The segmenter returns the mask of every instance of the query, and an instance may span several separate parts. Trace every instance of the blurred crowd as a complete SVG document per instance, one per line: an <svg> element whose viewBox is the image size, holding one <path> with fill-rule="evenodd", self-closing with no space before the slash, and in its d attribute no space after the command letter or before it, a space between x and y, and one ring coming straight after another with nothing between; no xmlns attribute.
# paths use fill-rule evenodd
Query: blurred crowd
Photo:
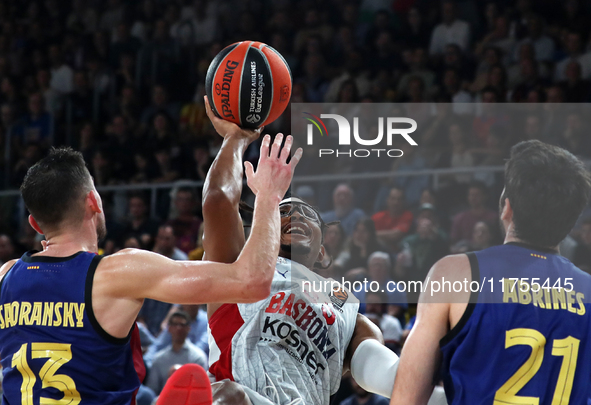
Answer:
<svg viewBox="0 0 591 405"><path fill-rule="evenodd" d="M585 103L591 100L591 3L580 0L440 0L223 0L70 0L19 1L0 0L0 186L4 189L17 189L27 170L53 145L70 145L83 153L97 186L203 180L221 142L206 117L203 102L205 75L210 62L223 47L240 40L259 40L272 46L284 56L293 74L292 102L359 102L450 103L456 117L483 103ZM498 202L503 176L467 174L443 176L436 188L427 176L377 183L367 199L363 184L300 185L293 193L319 206L325 221L341 221L325 230L325 247L330 255L317 271L325 276L354 281L366 278L382 283L424 278L431 265L445 254L479 250L503 241L498 222ZM515 135L483 119L466 124L444 112L430 115L429 128L418 135L422 150L405 149L405 156L388 169L402 171L430 168L461 168L502 164L511 146L522 139L539 139L560 145L585 158L591 158L591 143L584 114L573 114L557 125L548 114L525 114ZM177 260L201 260L201 195L193 188L178 187L161 191L152 202L147 194L112 192L105 195L109 234L100 251L106 255L125 247L149 249ZM207 363L206 314L198 307L181 307L148 301L141 315L147 365L152 367L147 385L156 393L179 362ZM387 346L398 352L413 322L412 294L397 291L386 295L363 293L361 310L383 329ZM0 259L1 263L41 244L12 199L0 200ZM585 216L561 246L561 253L586 271L591 271L591 221ZM382 403L355 385L346 387L334 404ZM291 119L289 109L265 131L290 133ZM255 142L245 157L255 162L258 149Z"/></svg>

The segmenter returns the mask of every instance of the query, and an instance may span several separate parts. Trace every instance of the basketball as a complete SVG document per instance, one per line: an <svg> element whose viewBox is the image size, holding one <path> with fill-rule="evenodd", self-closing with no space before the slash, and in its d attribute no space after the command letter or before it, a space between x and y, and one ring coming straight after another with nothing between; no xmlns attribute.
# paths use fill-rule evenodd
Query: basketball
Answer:
<svg viewBox="0 0 591 405"><path fill-rule="evenodd" d="M292 83L291 72L284 58L275 49L261 42L247 41L242 41L230 45L223 49L213 60L208 69L206 77L206 92L214 113L224 119L246 128L256 128L271 123L281 115L287 106L291 95Z"/></svg>

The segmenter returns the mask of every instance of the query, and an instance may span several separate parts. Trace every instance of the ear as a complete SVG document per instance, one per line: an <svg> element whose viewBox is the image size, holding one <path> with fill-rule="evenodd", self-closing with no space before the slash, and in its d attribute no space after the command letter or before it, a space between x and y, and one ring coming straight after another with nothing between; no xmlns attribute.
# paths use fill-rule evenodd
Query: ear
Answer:
<svg viewBox="0 0 591 405"><path fill-rule="evenodd" d="M502 210L501 215L501 220L505 221L510 222L512 221L513 213L513 211L508 197L504 199L505 204Z"/></svg>
<svg viewBox="0 0 591 405"><path fill-rule="evenodd" d="M326 251L324 246L322 244L320 247L320 250L316 260L317 263L322 263L326 254Z"/></svg>
<svg viewBox="0 0 591 405"><path fill-rule="evenodd" d="M88 193L87 197L89 201L90 205L90 207L93 213L102 213L102 205L100 202L100 198L97 192L93 190Z"/></svg>
<svg viewBox="0 0 591 405"><path fill-rule="evenodd" d="M32 215L29 215L28 220L29 223L36 232L42 235L44 234L40 227Z"/></svg>

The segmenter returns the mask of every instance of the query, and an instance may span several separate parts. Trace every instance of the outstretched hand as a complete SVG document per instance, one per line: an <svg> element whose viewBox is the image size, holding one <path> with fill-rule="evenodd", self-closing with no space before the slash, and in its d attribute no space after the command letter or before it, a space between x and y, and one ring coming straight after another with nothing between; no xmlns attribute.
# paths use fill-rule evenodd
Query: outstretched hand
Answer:
<svg viewBox="0 0 591 405"><path fill-rule="evenodd" d="M256 129L248 129L239 127L237 124L222 119L216 116L209 103L207 96L204 96L204 98L206 113L213 125L217 133L224 138L227 136L236 136L244 138L251 142L259 138L264 127L260 127Z"/></svg>
<svg viewBox="0 0 591 405"><path fill-rule="evenodd" d="M260 156L256 173L251 162L245 162L245 172L248 185L256 196L260 192L278 195L279 199L283 197L290 185L294 171L302 156L303 150L299 147L291 158L290 163L287 163L293 142L293 137L289 134L282 149L281 144L283 140L283 134L279 133L276 138L269 152L271 139L270 135L265 135L262 142L260 152Z"/></svg>

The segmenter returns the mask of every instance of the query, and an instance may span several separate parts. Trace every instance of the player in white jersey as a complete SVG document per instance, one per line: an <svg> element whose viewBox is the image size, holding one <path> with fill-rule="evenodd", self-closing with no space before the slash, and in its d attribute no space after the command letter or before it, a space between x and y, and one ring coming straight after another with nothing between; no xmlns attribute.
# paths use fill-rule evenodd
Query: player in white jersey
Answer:
<svg viewBox="0 0 591 405"><path fill-rule="evenodd" d="M324 259L323 231L326 226L315 209L300 199L288 199L280 202L281 222L281 246L271 292L267 299L249 305L219 304L208 304L210 332L210 372L223 384L213 384L214 404L275 404L328 405L330 396L337 391L342 375L349 370L360 386L369 391L389 397L392 390L398 358L393 352L383 346L382 334L374 324L358 313L358 302L348 291L337 286L327 294L304 292L301 282L326 280L309 270ZM224 137L224 142L208 174L203 193L204 239L205 259L230 263L236 260L245 242L243 226L239 211L243 175L242 156L249 144L259 136L260 131L243 130L233 124L215 117L206 102L207 113L218 133ZM274 141L280 144L284 137L279 133Z"/></svg>

